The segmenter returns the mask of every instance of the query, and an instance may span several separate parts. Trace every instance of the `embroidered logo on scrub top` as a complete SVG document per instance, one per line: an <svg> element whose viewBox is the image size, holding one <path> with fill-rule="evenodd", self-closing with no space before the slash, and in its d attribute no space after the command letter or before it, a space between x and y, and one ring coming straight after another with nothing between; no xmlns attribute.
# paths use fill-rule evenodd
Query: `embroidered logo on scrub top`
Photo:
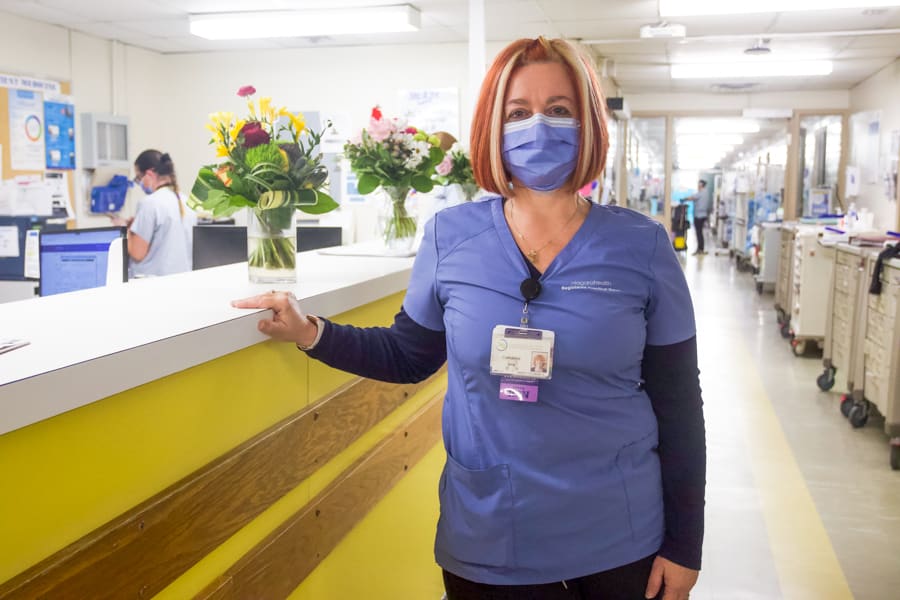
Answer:
<svg viewBox="0 0 900 600"><path fill-rule="evenodd" d="M560 286L562 291L568 291L585 290L612 293L619 293L623 290L613 287L612 281L590 280L584 281L573 281L569 284Z"/></svg>

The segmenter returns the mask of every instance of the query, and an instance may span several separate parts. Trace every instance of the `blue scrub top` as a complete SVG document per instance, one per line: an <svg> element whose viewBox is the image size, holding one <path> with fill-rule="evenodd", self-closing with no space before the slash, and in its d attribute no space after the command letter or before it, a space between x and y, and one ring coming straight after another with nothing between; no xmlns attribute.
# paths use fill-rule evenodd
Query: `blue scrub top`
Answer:
<svg viewBox="0 0 900 600"><path fill-rule="evenodd" d="M149 243L148 253L142 261L129 260L129 277L158 276L179 273L191 270L192 256L191 250L192 230L197 218L191 211L185 209L183 217L179 205L181 200L170 187L163 187L142 199L138 205L135 217L130 230Z"/></svg>
<svg viewBox="0 0 900 600"><path fill-rule="evenodd" d="M553 379L541 382L537 404L499 400L499 377L488 372L492 330L498 324L518 326L524 304L518 286L530 273L504 218L502 198L445 208L428 223L404 302L406 313L424 328L447 331L448 386L443 415L443 435L448 456L439 484L441 509L435 546L437 563L463 578L490 584L532 584L570 579L627 564L658 551L664 529L660 465L657 453L657 422L640 377L644 344L669 345L695 336L693 309L685 279L666 232L659 223L626 208L594 205L579 230L541 276L542 293L529 304L530 326L556 332Z"/></svg>

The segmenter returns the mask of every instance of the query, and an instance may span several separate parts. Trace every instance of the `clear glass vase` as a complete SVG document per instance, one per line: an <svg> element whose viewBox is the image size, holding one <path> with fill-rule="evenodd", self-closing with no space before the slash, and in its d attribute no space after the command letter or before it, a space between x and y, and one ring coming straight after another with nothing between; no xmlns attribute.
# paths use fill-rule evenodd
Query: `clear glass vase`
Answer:
<svg viewBox="0 0 900 600"><path fill-rule="evenodd" d="M416 240L417 228L417 219L408 206L407 199L410 191L409 187L382 186L385 198L380 210L378 218L382 241L387 253L407 253L412 251Z"/></svg>
<svg viewBox="0 0 900 600"><path fill-rule="evenodd" d="M293 283L297 281L296 268L296 245L295 210L293 206L280 206L276 208L267 209L253 208L248 211L248 258L249 280L254 283Z"/></svg>

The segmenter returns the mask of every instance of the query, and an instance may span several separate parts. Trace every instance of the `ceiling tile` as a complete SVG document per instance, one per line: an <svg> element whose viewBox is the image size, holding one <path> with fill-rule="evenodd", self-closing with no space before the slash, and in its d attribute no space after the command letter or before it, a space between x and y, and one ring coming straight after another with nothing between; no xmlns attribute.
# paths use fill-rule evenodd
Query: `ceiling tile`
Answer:
<svg viewBox="0 0 900 600"><path fill-rule="evenodd" d="M802 12L780 13L772 30L774 32L818 32L873 29L889 27L888 23L897 18L898 9L887 9L884 13L878 12L871 15L865 15L862 9L849 9L845 10L812 11Z"/></svg>
<svg viewBox="0 0 900 600"><path fill-rule="evenodd" d="M634 0L626 2L619 0L596 0L588 2L581 0L537 0L536 4L541 7L548 18L554 20L566 21L581 20L605 20L610 21L626 19L636 19L646 23L658 22L658 0Z"/></svg>

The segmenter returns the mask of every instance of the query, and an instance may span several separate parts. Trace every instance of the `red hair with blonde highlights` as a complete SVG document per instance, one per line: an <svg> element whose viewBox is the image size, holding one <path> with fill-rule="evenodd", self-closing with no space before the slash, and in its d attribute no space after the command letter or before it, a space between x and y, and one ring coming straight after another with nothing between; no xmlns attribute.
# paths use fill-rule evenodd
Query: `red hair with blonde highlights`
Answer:
<svg viewBox="0 0 900 600"><path fill-rule="evenodd" d="M576 91L577 112L575 116L580 123L579 150L578 163L565 189L577 190L599 177L604 169L609 145L605 101L597 77L588 59L576 46L566 40L539 37L535 39L521 39L511 43L500 52L486 74L473 115L470 140L470 152L474 175L479 186L488 191L506 196L511 188L511 176L503 167L502 150L505 98L511 77L520 68L528 64L554 62L562 64L568 73Z"/></svg>

